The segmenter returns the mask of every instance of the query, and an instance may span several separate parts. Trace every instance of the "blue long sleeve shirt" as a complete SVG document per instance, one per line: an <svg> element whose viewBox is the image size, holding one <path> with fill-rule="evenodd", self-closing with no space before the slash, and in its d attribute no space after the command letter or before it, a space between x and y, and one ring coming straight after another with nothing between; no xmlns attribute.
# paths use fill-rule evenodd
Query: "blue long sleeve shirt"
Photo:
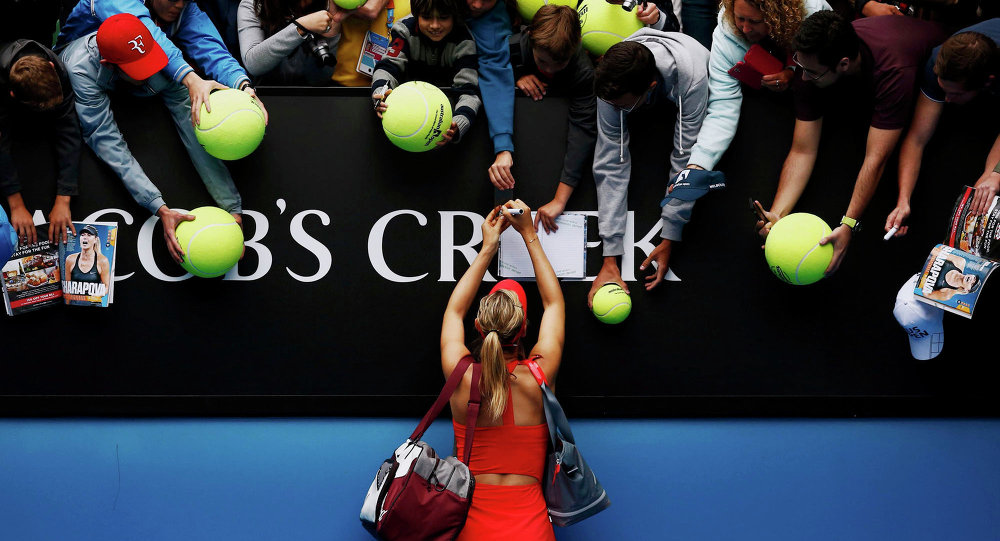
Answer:
<svg viewBox="0 0 1000 541"><path fill-rule="evenodd" d="M96 43L96 32L73 42L62 50L60 57L66 66L75 96L75 103L83 139L94 151L119 177L136 202L154 214L166 203L160 191L152 182L130 151L112 113L110 93L115 90L120 79L114 68L101 63L101 56ZM212 197L219 206L233 213L242 212L241 197L226 167L220 160L210 157L196 141L189 119L190 107L186 89L176 81L171 81L159 72L139 86L130 87L134 94L146 96L162 94L176 125L195 167Z"/></svg>
<svg viewBox="0 0 1000 541"><path fill-rule="evenodd" d="M494 153L514 150L513 135L514 77L510 62L509 39L511 35L511 23L503 1L499 1L492 10L477 18L469 19L467 25L475 40L478 56L479 87L487 117L489 132L494 148Z"/></svg>
<svg viewBox="0 0 1000 541"><path fill-rule="evenodd" d="M192 1L187 1L177 20L162 29L154 21L149 10L142 0L81 0L69 14L57 41L57 51L72 41L96 31L104 20L119 13L129 13L140 19L150 31L152 36L168 56L168 65L163 71L164 75L179 83L193 69L185 59L185 54L210 77L231 88L237 88L245 81L249 82L249 78L244 70L228 51L216 27L205 13Z"/></svg>

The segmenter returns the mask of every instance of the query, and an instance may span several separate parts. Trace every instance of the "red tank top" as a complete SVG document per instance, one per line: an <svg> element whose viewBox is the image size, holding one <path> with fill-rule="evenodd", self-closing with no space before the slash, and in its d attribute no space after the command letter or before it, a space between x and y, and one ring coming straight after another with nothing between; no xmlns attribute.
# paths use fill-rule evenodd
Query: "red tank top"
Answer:
<svg viewBox="0 0 1000 541"><path fill-rule="evenodd" d="M511 393L508 387L508 397L506 406L502 414L503 424L499 426L483 427L476 427L473 442L470 463L470 469L474 475L483 474L514 474L527 475L539 480L544 477L545 462L549 441L547 424L524 426L515 425ZM461 450L465 443L465 426L453 419L453 426L457 449ZM518 361L508 363L508 371L512 371Z"/></svg>

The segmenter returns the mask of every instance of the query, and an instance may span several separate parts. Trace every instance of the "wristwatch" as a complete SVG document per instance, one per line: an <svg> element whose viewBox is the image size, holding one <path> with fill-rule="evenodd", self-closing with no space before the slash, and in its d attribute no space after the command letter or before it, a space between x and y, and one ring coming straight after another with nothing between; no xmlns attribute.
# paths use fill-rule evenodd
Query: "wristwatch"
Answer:
<svg viewBox="0 0 1000 541"><path fill-rule="evenodd" d="M848 226L852 231L852 233L859 233L862 229L861 223L857 220L844 215L841 220L840 224Z"/></svg>

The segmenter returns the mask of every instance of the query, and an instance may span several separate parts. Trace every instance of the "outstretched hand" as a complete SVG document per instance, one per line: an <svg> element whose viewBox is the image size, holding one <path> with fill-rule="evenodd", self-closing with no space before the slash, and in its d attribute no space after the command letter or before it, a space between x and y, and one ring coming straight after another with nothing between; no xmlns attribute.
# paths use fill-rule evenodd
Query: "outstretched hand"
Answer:
<svg viewBox="0 0 1000 541"><path fill-rule="evenodd" d="M830 263L824 273L827 277L837 271L842 262L845 255L853 234L852 230L846 224L841 224L831 232L831 234L820 239L819 244L824 245L833 242L834 253Z"/></svg>
<svg viewBox="0 0 1000 541"><path fill-rule="evenodd" d="M764 215L767 219L767 221L760 219L756 222L755 227L757 233L762 239L766 239L767 235L769 234L770 230L778 220L781 220L779 215L771 211L764 211Z"/></svg>
<svg viewBox="0 0 1000 541"><path fill-rule="evenodd" d="M636 8L636 15L640 22L646 25L654 25L659 21L660 15L659 9L654 2L640 2Z"/></svg>
<svg viewBox="0 0 1000 541"><path fill-rule="evenodd" d="M668 264L672 245L672 241L666 239L662 239L659 245L657 245L639 267L640 271L645 271L650 263L654 263L655 268L652 273L645 277L646 281L645 288L647 291L651 290L661 283L668 268Z"/></svg>
<svg viewBox="0 0 1000 541"><path fill-rule="evenodd" d="M534 224L536 232L541 224L547 234L553 233L558 230L558 226L555 220L563 213L566 204L554 198L553 200L539 208L536 213Z"/></svg>
<svg viewBox="0 0 1000 541"><path fill-rule="evenodd" d="M534 227L531 216L531 209L520 199L507 201L501 208L504 216L522 237L529 236L534 236ZM509 212L513 209L519 209L522 211L520 215L514 215Z"/></svg>
<svg viewBox="0 0 1000 541"><path fill-rule="evenodd" d="M498 245L500 235L510 224L506 217L501 211L501 207L495 207L486 217L481 227L483 236L483 250L495 250Z"/></svg>
<svg viewBox="0 0 1000 541"><path fill-rule="evenodd" d="M513 189L515 182L511 172L513 161L512 153L508 151L501 151L496 156L494 163L489 167L488 172L491 183L499 190L508 190Z"/></svg>
<svg viewBox="0 0 1000 541"><path fill-rule="evenodd" d="M176 228L182 221L191 221L196 219L195 215L181 213L168 208L164 205L158 210L157 214L162 221L164 238L169 252L172 258L179 264L183 262L184 256L183 250L176 238L175 233Z"/></svg>
<svg viewBox="0 0 1000 541"><path fill-rule="evenodd" d="M383 119L383 115L387 109L387 105L385 101L392 91L392 89L386 89L383 93L379 94L374 94L372 99L378 100L375 109L376 114L379 119Z"/></svg>
<svg viewBox="0 0 1000 541"><path fill-rule="evenodd" d="M896 227L897 230L894 236L899 237L906 235L909 226L904 224L909 218L911 211L910 207L908 203L899 203L893 211L888 216L885 225L886 233Z"/></svg>
<svg viewBox="0 0 1000 541"><path fill-rule="evenodd" d="M63 197L57 197L57 201L50 212L49 217L49 225L48 234L50 242L55 243L59 241L65 244L68 240L68 231L72 231L73 236L77 235L76 229L72 222L70 207L68 202L59 201Z"/></svg>
<svg viewBox="0 0 1000 541"><path fill-rule="evenodd" d="M458 129L456 122L452 122L448 130L444 134L442 140L438 141L436 144L437 147L442 147L453 141Z"/></svg>
<svg viewBox="0 0 1000 541"><path fill-rule="evenodd" d="M17 235L20 243L24 244L28 244L37 242L37 232L31 214L24 206L16 208L11 208L10 223Z"/></svg>
<svg viewBox="0 0 1000 541"><path fill-rule="evenodd" d="M260 108L264 116L265 127L269 121L269 116L267 111L263 103L257 94L255 90L251 87L248 86L243 90L247 93L252 97Z"/></svg>
<svg viewBox="0 0 1000 541"><path fill-rule="evenodd" d="M215 90L224 90L229 88L214 80L208 79L203 79L194 72L189 72L182 81L188 89L191 103L191 109L192 125L196 127L200 124L200 108L204 104L207 112L211 112L211 105L209 99L211 92Z"/></svg>
<svg viewBox="0 0 1000 541"><path fill-rule="evenodd" d="M630 293L628 286L623 280L615 257L605 257L601 270L596 277L588 294L588 301L587 299L588 308L593 309L593 299L597 291L604 285L608 283L617 283L626 293Z"/></svg>
<svg viewBox="0 0 1000 541"><path fill-rule="evenodd" d="M975 192L971 208L972 212L979 215L985 214L993 200L1000 190L1000 173L993 171L989 171L981 176L975 184Z"/></svg>
<svg viewBox="0 0 1000 541"><path fill-rule="evenodd" d="M535 101L541 100L544 96L547 90L548 85L533 74L527 74L518 79L515 85L520 90Z"/></svg>

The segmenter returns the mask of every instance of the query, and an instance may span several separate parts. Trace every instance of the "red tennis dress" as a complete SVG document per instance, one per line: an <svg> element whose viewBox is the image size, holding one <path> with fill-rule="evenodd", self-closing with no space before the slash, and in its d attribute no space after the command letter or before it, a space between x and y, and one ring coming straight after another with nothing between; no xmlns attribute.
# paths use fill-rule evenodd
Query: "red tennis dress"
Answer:
<svg viewBox="0 0 1000 541"><path fill-rule="evenodd" d="M492 485L477 483L466 523L457 541L554 541L555 537L540 484L510 486ZM515 425L510 390L501 426L476 427L469 466L473 474L513 474L528 475L540 480L544 477L545 462L549 437L547 424L524 426ZM463 449L465 442L465 426L453 420L453 425L457 449ZM516 362L508 366L509 372L515 366Z"/></svg>

